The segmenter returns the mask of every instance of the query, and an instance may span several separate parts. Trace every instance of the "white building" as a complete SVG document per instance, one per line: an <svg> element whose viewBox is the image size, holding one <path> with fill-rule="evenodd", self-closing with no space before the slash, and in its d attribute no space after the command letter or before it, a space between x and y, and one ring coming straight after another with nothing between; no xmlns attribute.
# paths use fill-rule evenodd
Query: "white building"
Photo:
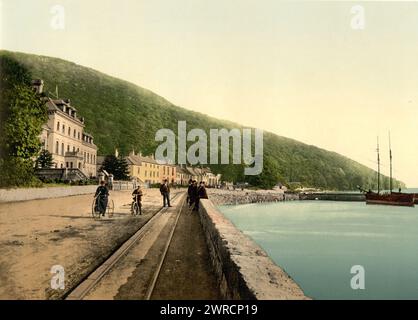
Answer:
<svg viewBox="0 0 418 320"><path fill-rule="evenodd" d="M79 169L88 177L92 177L96 176L97 147L94 143L92 136L84 131L84 118L78 117L76 108L72 106L70 100L58 99L54 100L48 97L44 97L48 110L48 121L44 126L40 137L44 149L48 150L53 156L54 168L62 168ZM41 94L43 90L43 80L34 80L32 84L37 93Z"/></svg>

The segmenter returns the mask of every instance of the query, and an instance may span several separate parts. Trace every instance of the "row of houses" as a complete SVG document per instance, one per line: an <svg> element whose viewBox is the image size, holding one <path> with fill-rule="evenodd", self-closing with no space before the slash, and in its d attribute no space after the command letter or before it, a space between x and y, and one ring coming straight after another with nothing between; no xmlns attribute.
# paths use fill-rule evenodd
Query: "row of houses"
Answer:
<svg viewBox="0 0 418 320"><path fill-rule="evenodd" d="M167 180L171 185L187 186L190 180L195 180L198 182L205 182L206 185L212 187L219 186L221 183L221 175L212 173L211 169L206 167L199 167L183 166L168 164L162 164L157 162L153 156L144 156L140 153L136 154L133 150L125 159L128 165L129 170L129 174L132 180L136 180L136 182L147 185L158 184L165 180ZM105 158L104 156L99 156L97 165L98 173L101 171L101 167ZM116 150L115 156L119 156Z"/></svg>
<svg viewBox="0 0 418 320"><path fill-rule="evenodd" d="M54 170L59 171L65 171L80 172L80 174L73 176L84 179L97 177L101 169L105 156L97 156L98 148L94 143L93 136L85 132L85 125L84 118L79 116L77 110L71 103L70 99L52 99L43 93L44 83L42 79L32 80L32 86L35 92L41 96L47 106L48 112L48 121L43 125L40 137L42 144L42 148L49 151L52 155L53 159L53 168L48 168L44 173L46 177L55 175ZM125 158L128 164L130 177L140 183L149 185L161 183L166 178L171 184L187 186L190 179L195 180L199 182L203 181L209 186L216 186L220 185L221 176L213 174L209 168L171 165L169 164L160 164L151 156L143 156L141 153L137 154L133 151Z"/></svg>

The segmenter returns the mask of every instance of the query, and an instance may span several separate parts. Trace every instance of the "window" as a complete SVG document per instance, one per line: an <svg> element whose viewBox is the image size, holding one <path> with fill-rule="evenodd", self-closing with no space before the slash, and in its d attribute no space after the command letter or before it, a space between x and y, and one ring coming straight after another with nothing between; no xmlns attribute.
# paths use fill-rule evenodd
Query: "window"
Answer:
<svg viewBox="0 0 418 320"><path fill-rule="evenodd" d="M61 154L64 155L64 143L62 143L61 146Z"/></svg>
<svg viewBox="0 0 418 320"><path fill-rule="evenodd" d="M70 145L67 145L67 152L70 152Z"/></svg>
<svg viewBox="0 0 418 320"><path fill-rule="evenodd" d="M81 169L81 163L78 163L78 169Z"/></svg>
<svg viewBox="0 0 418 320"><path fill-rule="evenodd" d="M67 161L66 164L66 168L70 167L69 166Z"/></svg>
<svg viewBox="0 0 418 320"><path fill-rule="evenodd" d="M75 152L75 146L73 146L73 152Z"/></svg>
<svg viewBox="0 0 418 320"><path fill-rule="evenodd" d="M138 173L139 175L140 173L140 169L139 167L137 171Z"/></svg>
<svg viewBox="0 0 418 320"><path fill-rule="evenodd" d="M63 168L63 163L61 163L60 167Z"/></svg>
<svg viewBox="0 0 418 320"><path fill-rule="evenodd" d="M65 133L65 125L63 123L62 128L62 133Z"/></svg>
<svg viewBox="0 0 418 320"><path fill-rule="evenodd" d="M74 128L73 134L73 138L76 138L76 130Z"/></svg>
<svg viewBox="0 0 418 320"><path fill-rule="evenodd" d="M60 142L56 141L56 145L55 152L57 154L59 154L59 143Z"/></svg>
<svg viewBox="0 0 418 320"><path fill-rule="evenodd" d="M70 137L71 133L71 128L69 126L68 130L68 134Z"/></svg>
<svg viewBox="0 0 418 320"><path fill-rule="evenodd" d="M73 168L73 162L70 162L70 168Z"/></svg>
<svg viewBox="0 0 418 320"><path fill-rule="evenodd" d="M60 127L60 123L58 120L57 125L57 131L59 131Z"/></svg>

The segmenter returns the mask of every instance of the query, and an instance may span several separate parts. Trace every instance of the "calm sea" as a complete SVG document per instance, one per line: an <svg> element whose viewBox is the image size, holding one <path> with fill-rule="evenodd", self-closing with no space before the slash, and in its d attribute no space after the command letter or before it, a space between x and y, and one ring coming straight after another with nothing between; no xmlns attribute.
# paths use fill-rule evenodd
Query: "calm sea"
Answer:
<svg viewBox="0 0 418 320"><path fill-rule="evenodd" d="M261 246L277 264L283 268L302 288L307 295L315 299L418 299L418 208L369 205L359 202L303 201L229 206L221 206L220 210L241 230ZM353 276L350 271L354 265L363 266L365 271L365 289L352 289L350 283Z"/></svg>

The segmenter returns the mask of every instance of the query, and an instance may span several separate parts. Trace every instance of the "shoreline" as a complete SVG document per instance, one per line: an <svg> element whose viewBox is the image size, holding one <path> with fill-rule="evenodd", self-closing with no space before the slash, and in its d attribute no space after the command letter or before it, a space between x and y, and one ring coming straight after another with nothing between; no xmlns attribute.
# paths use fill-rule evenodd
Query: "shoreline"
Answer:
<svg viewBox="0 0 418 320"><path fill-rule="evenodd" d="M215 206L226 205L234 205L256 203L273 202L288 201L292 201L299 200L299 194L295 194L285 193L283 191L267 190L250 190L246 189L242 190L235 190L213 189L207 189L209 198Z"/></svg>

